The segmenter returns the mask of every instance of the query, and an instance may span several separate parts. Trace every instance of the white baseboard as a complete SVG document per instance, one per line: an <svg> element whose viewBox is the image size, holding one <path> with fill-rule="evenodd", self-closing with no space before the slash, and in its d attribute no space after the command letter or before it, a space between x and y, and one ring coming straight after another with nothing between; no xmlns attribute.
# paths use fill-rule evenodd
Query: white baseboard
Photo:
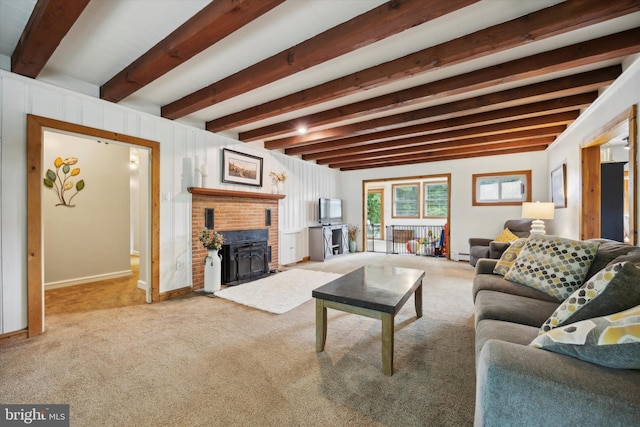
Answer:
<svg viewBox="0 0 640 427"><path fill-rule="evenodd" d="M146 281L140 280L138 280L137 283L137 287L141 289L146 291L148 286Z"/></svg>
<svg viewBox="0 0 640 427"><path fill-rule="evenodd" d="M132 275L132 270L128 269L123 271L92 276L83 277L70 280L59 281L55 282L45 283L44 286L47 289L53 289L84 284L99 281L124 277Z"/></svg>

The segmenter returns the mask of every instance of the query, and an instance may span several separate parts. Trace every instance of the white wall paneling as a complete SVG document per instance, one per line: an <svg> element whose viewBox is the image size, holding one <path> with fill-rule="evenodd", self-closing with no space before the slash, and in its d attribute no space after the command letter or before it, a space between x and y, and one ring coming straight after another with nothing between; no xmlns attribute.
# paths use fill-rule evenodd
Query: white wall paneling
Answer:
<svg viewBox="0 0 640 427"><path fill-rule="evenodd" d="M19 330L27 327L26 236L26 167L26 114L33 114L160 142L160 293L191 285L191 227L190 223L191 197L182 186L182 162L184 158L206 160L208 187L244 191L271 192L270 170L286 170L289 177L285 186L287 197L280 202L280 220L289 229L303 229L313 223L315 205L318 197L338 197L340 173L329 169L265 150L252 144L244 144L232 139L104 101L4 71L0 71L0 137L2 144L0 148L2 184L0 215L1 262L0 267L0 334ZM221 148L225 146L264 158L264 186L260 188L220 183ZM303 256L308 253L305 245Z"/></svg>

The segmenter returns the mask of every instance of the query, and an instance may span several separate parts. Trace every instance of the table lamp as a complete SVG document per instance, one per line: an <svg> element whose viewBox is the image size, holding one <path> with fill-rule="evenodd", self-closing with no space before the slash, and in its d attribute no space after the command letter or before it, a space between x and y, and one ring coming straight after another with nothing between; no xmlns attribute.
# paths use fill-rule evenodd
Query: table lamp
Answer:
<svg viewBox="0 0 640 427"><path fill-rule="evenodd" d="M524 202L522 205L522 218L533 219L530 234L532 235L536 234L543 235L545 234L545 227L543 219L554 219L554 203L550 202L536 202Z"/></svg>

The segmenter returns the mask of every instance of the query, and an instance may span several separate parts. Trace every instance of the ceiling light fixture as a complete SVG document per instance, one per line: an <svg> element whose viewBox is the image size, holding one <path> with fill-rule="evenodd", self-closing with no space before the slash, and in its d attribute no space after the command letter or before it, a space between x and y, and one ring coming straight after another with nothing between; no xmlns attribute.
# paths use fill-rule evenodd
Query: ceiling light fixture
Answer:
<svg viewBox="0 0 640 427"><path fill-rule="evenodd" d="M305 135L307 132L307 128L304 126L299 126L297 129L298 133L301 135Z"/></svg>

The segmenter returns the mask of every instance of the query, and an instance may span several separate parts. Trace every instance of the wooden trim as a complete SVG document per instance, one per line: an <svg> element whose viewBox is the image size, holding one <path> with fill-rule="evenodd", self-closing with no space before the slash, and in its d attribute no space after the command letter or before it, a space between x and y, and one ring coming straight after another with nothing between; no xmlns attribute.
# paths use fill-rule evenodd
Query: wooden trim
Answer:
<svg viewBox="0 0 640 427"><path fill-rule="evenodd" d="M146 147L150 149L151 170L151 211L150 215L151 231L150 239L152 303L159 301L160 270L159 266L160 216L160 146L158 142L75 124L29 114L27 118L27 257L28 337L40 334L44 331L43 281L42 272L43 257L42 240L42 207L43 133L45 129L49 129L82 135L92 138L97 138L121 142L133 145Z"/></svg>
<svg viewBox="0 0 640 427"><path fill-rule="evenodd" d="M472 206L515 206L520 205L524 202L530 202L532 195L532 175L531 170L522 170L518 171L499 172L475 174L472 175ZM476 183L477 178L491 176L503 177L513 175L526 175L527 181L525 199L520 201L510 202L488 202L490 203L477 202Z"/></svg>
<svg viewBox="0 0 640 427"><path fill-rule="evenodd" d="M635 246L638 242L637 227L636 222L638 217L637 208L637 184L638 162L637 158L638 152L637 138L638 134L638 126L637 121L638 109L638 105L633 105L629 110L628 117L629 121L628 128L629 157L628 180L628 191L627 191L629 207L628 213L629 217L628 231L629 243Z"/></svg>
<svg viewBox="0 0 640 427"><path fill-rule="evenodd" d="M601 189L600 150L599 144L594 146L590 146L581 150L581 178L582 182L581 189L581 194L582 204L581 209L582 213L581 218L581 232L580 237L582 240L600 237L600 226L601 204L600 195Z"/></svg>
<svg viewBox="0 0 640 427"><path fill-rule="evenodd" d="M284 199L287 195L277 194L264 193L252 192L238 191L232 190L225 190L208 188L192 187L188 187L187 190L191 193L196 195L213 196L240 197L246 198L265 199L270 199L275 200Z"/></svg>
<svg viewBox="0 0 640 427"><path fill-rule="evenodd" d="M12 343L20 340L27 339L29 336L28 329L26 328L20 330L7 333L0 335L0 346Z"/></svg>
<svg viewBox="0 0 640 427"><path fill-rule="evenodd" d="M158 299L158 301L165 301L171 299L189 294L193 292L193 287L189 286L187 287L180 288L165 292L159 294Z"/></svg>

